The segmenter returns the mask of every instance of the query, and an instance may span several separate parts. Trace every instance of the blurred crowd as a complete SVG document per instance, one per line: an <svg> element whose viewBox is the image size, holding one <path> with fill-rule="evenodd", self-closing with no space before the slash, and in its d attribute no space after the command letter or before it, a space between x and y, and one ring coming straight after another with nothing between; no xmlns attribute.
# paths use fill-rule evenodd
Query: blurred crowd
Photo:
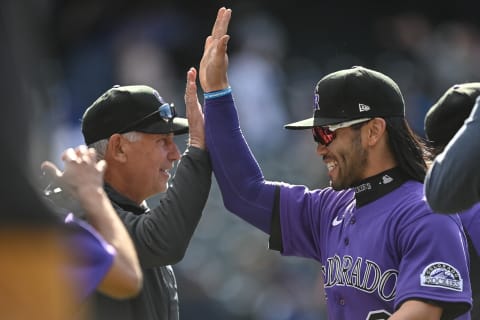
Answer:
<svg viewBox="0 0 480 320"><path fill-rule="evenodd" d="M423 119L428 108L451 84L480 80L480 22L467 7L434 15L428 7L382 8L370 11L353 2L275 2L271 5L258 1L220 3L233 9L229 46L230 58L230 78L244 133L264 172L265 177L315 187L327 185L324 163L315 155L315 148L308 131L285 132L283 124L311 116L314 84L323 76L333 71L359 65L379 70L394 79L402 90L407 108L407 117L416 133L423 137ZM114 85L145 84L156 88L165 99L174 103L181 114L185 112L183 100L186 72L189 66L198 66L205 36L209 33L210 23L219 5L215 2L200 5L194 1L62 1L47 0L28 3L26 8L14 3L5 10L11 13L12 43L29 40L30 52L21 52L28 68L33 102L42 107L32 111L36 120L33 137L42 144L32 144L30 162L34 165L39 160L48 158L57 162L62 149L83 143L80 128L80 116L98 95ZM248 225L226 211L215 183L202 218L183 261L175 266L180 294L180 314L182 319L222 319L245 320L299 320L322 319L325 313L320 266L313 262L294 258L283 258L276 252L267 250L268 236Z"/></svg>

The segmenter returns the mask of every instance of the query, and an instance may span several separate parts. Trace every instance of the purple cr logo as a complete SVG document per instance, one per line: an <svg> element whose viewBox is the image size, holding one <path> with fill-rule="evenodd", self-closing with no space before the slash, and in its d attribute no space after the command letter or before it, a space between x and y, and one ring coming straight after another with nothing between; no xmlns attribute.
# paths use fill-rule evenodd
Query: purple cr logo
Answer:
<svg viewBox="0 0 480 320"><path fill-rule="evenodd" d="M318 110L320 109L319 104L319 97L318 93L315 93L314 98L314 110Z"/></svg>

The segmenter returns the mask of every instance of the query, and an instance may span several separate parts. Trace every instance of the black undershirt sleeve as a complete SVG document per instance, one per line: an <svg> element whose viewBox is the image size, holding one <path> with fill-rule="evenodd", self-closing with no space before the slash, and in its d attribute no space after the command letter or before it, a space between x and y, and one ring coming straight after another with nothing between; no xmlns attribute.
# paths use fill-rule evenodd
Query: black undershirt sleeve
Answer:
<svg viewBox="0 0 480 320"><path fill-rule="evenodd" d="M269 242L269 249L278 251L283 252L282 235L281 229L280 214L280 187L276 185L274 196L274 203L272 211L271 226Z"/></svg>

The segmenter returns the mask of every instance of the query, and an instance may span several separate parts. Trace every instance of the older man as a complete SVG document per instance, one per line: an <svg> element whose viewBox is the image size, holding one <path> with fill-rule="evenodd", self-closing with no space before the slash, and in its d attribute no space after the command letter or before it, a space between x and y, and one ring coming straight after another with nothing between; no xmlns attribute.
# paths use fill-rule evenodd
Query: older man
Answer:
<svg viewBox="0 0 480 320"><path fill-rule="evenodd" d="M105 174L105 189L117 212L125 224L134 242L144 274L144 284L142 292L137 297L121 301L112 299L99 293L93 299L93 315L95 319L140 319L145 320L178 319L178 299L176 282L171 266L182 259L194 231L198 223L208 196L211 184L211 168L208 154L205 149L204 128L203 117L196 93L196 71L193 67L188 72L187 90L185 94L188 120L177 116L174 107L166 102L153 88L144 85L126 86L114 86L97 99L83 114L82 131L87 145L94 148L101 158L105 159L108 165ZM189 132L188 148L181 156L173 136ZM167 192L158 205L151 209L147 206L146 199L161 192ZM170 178L170 171L177 160L180 160L170 188L167 184Z"/></svg>

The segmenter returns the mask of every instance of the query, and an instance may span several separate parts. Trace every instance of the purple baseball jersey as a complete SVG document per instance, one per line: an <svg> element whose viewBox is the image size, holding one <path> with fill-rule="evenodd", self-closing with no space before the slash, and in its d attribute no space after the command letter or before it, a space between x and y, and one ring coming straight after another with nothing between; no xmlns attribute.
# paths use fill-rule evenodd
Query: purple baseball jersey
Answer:
<svg viewBox="0 0 480 320"><path fill-rule="evenodd" d="M302 186L283 185L281 191L280 215L282 232L283 254L312 258L321 261L330 319L387 319L405 300L414 299L470 303L470 288L465 251L466 244L458 216L449 216L432 213L423 198L423 185L413 181L407 181L391 192L361 207L357 207L354 190L337 192L330 188L311 191ZM469 319L467 314L460 319Z"/></svg>
<svg viewBox="0 0 480 320"><path fill-rule="evenodd" d="M109 270L113 263L114 257L116 252L113 246L109 244L100 236L96 230L86 223L74 217L73 214L69 214L65 220L65 224L72 227L72 231L67 234L66 244L68 249L72 255L73 259L73 263L69 265L66 271L69 279L73 279L75 284L79 291L77 295L82 301L94 292Z"/></svg>

